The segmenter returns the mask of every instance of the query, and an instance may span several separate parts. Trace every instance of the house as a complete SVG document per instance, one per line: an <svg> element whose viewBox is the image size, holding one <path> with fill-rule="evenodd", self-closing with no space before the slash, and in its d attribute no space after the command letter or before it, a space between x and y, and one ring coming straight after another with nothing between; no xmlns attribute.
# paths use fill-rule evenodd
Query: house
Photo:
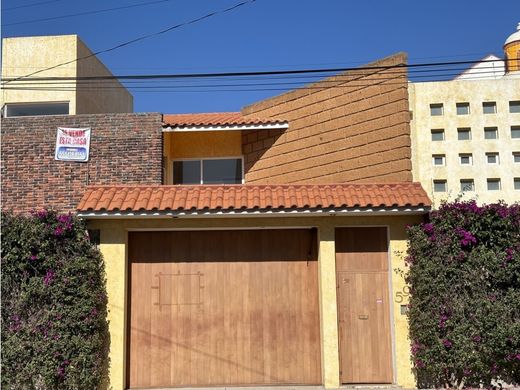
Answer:
<svg viewBox="0 0 520 390"><path fill-rule="evenodd" d="M117 79L103 80L103 90L99 89L98 81L76 79L81 77L96 76L109 77L113 75L82 41L77 35L61 35L56 36L16 37L2 39L2 91L0 102L3 117L45 115L66 115L107 113L127 113L133 111L133 97ZM62 80L57 84L52 78L71 78L66 81ZM30 79L24 77L31 74Z"/></svg>
<svg viewBox="0 0 520 390"><path fill-rule="evenodd" d="M108 114L10 118L3 120L2 187L5 208L21 212L46 206L74 212L88 221L90 231L99 233L99 246L106 264L110 336L110 385L113 389L266 385L309 385L336 388L343 384L390 384L414 388L406 316L408 289L399 271L405 267L406 225L421 222L431 203L421 185L412 181L410 123L405 54L397 54L368 65L248 106L239 112L195 114ZM88 162L55 161L56 127L92 129Z"/></svg>
<svg viewBox="0 0 520 390"><path fill-rule="evenodd" d="M509 37L504 44L505 61L491 54L451 81L411 82L409 88L410 109L413 115L411 123L413 174L414 180L421 183L437 207L443 200L453 200L460 196L464 199L475 199L480 203L492 203L503 200L509 203L520 201L520 66L520 29Z"/></svg>

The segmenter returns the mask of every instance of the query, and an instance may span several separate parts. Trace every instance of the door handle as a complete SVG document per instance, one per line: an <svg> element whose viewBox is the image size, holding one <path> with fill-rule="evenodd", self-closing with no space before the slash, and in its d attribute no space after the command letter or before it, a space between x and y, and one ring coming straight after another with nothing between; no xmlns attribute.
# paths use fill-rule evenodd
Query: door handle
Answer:
<svg viewBox="0 0 520 390"><path fill-rule="evenodd" d="M358 315L358 318L361 320L368 320L369 316L367 315Z"/></svg>

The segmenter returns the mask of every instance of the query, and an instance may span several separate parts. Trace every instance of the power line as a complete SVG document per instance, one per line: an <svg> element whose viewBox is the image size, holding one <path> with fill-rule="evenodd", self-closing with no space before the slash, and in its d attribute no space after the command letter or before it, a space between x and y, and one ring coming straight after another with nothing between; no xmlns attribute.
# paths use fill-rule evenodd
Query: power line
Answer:
<svg viewBox="0 0 520 390"><path fill-rule="evenodd" d="M458 65L466 65L489 62L495 62L496 60L476 60L472 61L460 61L429 63L403 64L380 66L347 67L337 68L309 69L280 70L268 71L240 72L206 73L163 74L139 75L119 75L97 76L71 77L40 77L28 78L30 75L13 78L5 78L1 80L6 84L24 79L28 81L86 81L109 80L133 80L174 79L195 79L212 78L233 77L256 76L292 75L315 74L320 74L324 78L327 74L345 72L360 72L366 75L365 71L372 71L396 69L408 69L409 72L418 72L422 69L415 69L418 68L435 68L433 69L423 69L425 71L434 71L436 67ZM50 67L31 74L35 74L50 69ZM453 68L449 68L443 71L455 70Z"/></svg>
<svg viewBox="0 0 520 390"><path fill-rule="evenodd" d="M9 26L25 24L62 19L72 17L82 16L102 13L131 8L147 6L171 1L173 0L157 0L153 1L124 6L108 8L104 9L88 11L77 13L58 16L45 18L28 20L17 22L4 24L4 26ZM44 4L44 2L39 4Z"/></svg>
<svg viewBox="0 0 520 390"><path fill-rule="evenodd" d="M144 35L139 37L122 43L107 49L102 50L92 53L89 55L65 62L30 73L24 76L22 76L6 82L16 81L25 78L50 70L57 68L61 66L73 63L93 57L103 53L110 52L154 36L157 36L168 32L209 18L216 15L226 13L236 9L247 4L255 2L257 0L247 0L233 6L220 10L214 11L200 17L181 23L172 26L160 31L153 33Z"/></svg>
<svg viewBox="0 0 520 390"><path fill-rule="evenodd" d="M304 90L322 90L328 88L358 87L363 88L379 84L390 85L403 85L403 81L397 80L406 76L404 74L397 77L388 77L373 79L373 81L366 80L360 80L364 77L359 77L354 80L335 81L324 80L320 82L320 85L302 85L305 82L280 82L258 83L213 84L193 85L154 85L134 86L126 87L133 92L218 92L285 91L294 88L295 85L301 85L297 89ZM24 83L24 86L16 86L4 88L9 90L71 91L80 90L98 91L120 89L124 87L120 86L92 84L69 85L50 85L46 83L38 83L36 84ZM476 80L481 78L486 75L495 75L495 72L480 72L472 77L468 77L464 80ZM442 74L441 77L450 77L458 74ZM445 80L428 80L431 81L447 81ZM276 88L266 88L275 86ZM281 86L286 86L283 88L279 88Z"/></svg>

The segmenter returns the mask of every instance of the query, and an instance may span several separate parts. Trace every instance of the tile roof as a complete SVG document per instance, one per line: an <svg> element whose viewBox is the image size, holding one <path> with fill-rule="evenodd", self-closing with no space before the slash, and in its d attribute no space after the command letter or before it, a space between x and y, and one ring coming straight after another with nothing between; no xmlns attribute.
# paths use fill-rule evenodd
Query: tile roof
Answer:
<svg viewBox="0 0 520 390"><path fill-rule="evenodd" d="M192 213L217 211L224 212L260 211L344 209L375 208L381 209L396 208L428 208L431 203L426 193L419 183L407 183L375 184L293 185L193 185L139 185L89 186L77 208L78 212L163 212L167 211Z"/></svg>
<svg viewBox="0 0 520 390"><path fill-rule="evenodd" d="M239 112L216 112L214 113L175 114L167 114L163 115L163 126L176 127L176 128L189 127L210 127L219 126L223 127L228 126L240 126L263 125L284 124L288 121L278 119L266 118L260 118L248 116L244 116Z"/></svg>

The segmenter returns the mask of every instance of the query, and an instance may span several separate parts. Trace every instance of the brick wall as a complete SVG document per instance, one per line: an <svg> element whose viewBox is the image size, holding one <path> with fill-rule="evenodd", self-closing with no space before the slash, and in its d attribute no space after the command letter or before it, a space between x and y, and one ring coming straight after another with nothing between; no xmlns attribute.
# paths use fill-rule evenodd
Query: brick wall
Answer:
<svg viewBox="0 0 520 390"><path fill-rule="evenodd" d="M409 114L406 67L350 71L246 107L241 111L245 115L280 118L289 121L289 129L285 131L265 130L243 132L242 139L247 183L319 183L411 181L410 120ZM367 65L374 67L384 67L406 63L406 54L400 53Z"/></svg>
<svg viewBox="0 0 520 390"><path fill-rule="evenodd" d="M15 118L6 118L2 120L1 171L2 209L20 213L45 207L63 211L74 211L84 191L87 184L161 184L162 176L162 148L161 115L156 113L138 114L107 114L64 116L50 116ZM54 157L57 127L91 128L90 159L87 163L55 161Z"/></svg>

